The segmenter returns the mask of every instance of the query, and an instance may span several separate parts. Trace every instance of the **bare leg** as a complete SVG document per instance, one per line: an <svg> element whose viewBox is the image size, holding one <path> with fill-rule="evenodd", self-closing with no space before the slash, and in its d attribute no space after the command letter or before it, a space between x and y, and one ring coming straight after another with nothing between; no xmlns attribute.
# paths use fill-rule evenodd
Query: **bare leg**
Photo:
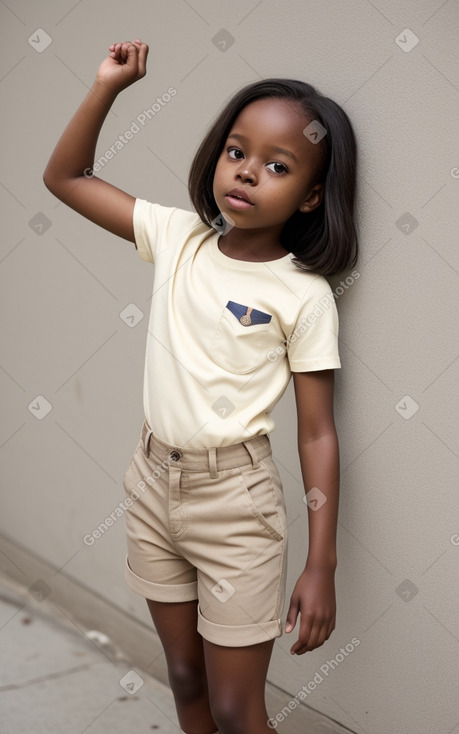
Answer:
<svg viewBox="0 0 459 734"><path fill-rule="evenodd" d="M214 734L218 728L213 720L210 708L203 647L203 638L197 631L197 601L170 603L158 602L146 599L156 629L164 649L168 668L169 681L174 697L178 717L182 730L188 734Z"/></svg>
<svg viewBox="0 0 459 734"><path fill-rule="evenodd" d="M221 734L267 734L273 731L267 726L268 716L265 704L265 690L266 678L274 642L273 640L245 647L228 647L213 644L204 639L204 653L209 689L210 704L213 717Z"/></svg>

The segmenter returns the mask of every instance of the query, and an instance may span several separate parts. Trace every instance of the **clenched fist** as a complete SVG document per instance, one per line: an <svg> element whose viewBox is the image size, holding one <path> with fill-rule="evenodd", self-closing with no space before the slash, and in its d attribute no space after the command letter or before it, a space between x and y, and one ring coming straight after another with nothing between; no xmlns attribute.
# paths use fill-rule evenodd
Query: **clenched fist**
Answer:
<svg viewBox="0 0 459 734"><path fill-rule="evenodd" d="M146 73L146 60L149 49L148 45L135 38L134 42L127 41L123 43L114 43L109 47L110 55L103 61L98 70L96 80L102 83L115 93L119 92L138 80L144 77Z"/></svg>

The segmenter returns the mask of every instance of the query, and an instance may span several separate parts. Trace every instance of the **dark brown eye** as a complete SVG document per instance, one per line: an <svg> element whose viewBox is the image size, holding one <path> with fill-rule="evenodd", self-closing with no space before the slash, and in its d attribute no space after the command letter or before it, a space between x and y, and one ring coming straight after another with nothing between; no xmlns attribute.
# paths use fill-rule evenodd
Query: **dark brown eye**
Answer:
<svg viewBox="0 0 459 734"><path fill-rule="evenodd" d="M228 154L233 160L237 160L241 158L238 157L234 158L231 156L231 153L240 153L242 158L243 156L243 154L241 150L237 148L233 147L232 148L228 148Z"/></svg>
<svg viewBox="0 0 459 734"><path fill-rule="evenodd" d="M288 170L284 163L275 162L267 164L269 166L280 167L281 170L277 169L273 171L274 173L279 174L286 172Z"/></svg>

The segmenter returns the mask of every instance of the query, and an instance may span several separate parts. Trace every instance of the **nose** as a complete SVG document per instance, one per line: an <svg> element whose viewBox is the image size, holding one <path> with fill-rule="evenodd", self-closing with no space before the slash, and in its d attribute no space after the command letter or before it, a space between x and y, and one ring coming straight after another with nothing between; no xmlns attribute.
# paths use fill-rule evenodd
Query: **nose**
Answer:
<svg viewBox="0 0 459 734"><path fill-rule="evenodd" d="M254 183L256 180L256 174L253 165L246 159L242 159L240 167L237 172L237 178L248 183Z"/></svg>

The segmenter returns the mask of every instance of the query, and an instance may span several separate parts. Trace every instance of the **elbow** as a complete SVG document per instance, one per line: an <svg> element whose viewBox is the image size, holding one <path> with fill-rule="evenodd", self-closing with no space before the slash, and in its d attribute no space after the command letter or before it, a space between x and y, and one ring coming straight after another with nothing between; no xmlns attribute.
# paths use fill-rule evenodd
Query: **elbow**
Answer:
<svg viewBox="0 0 459 734"><path fill-rule="evenodd" d="M53 195L62 200L63 192L62 186L59 186L59 181L49 173L48 166L44 171L42 177L43 182L46 187Z"/></svg>
<svg viewBox="0 0 459 734"><path fill-rule="evenodd" d="M317 442L327 443L330 442L337 442L338 438L336 428L334 423L312 431L298 430L298 447L307 446L312 443Z"/></svg>
<svg viewBox="0 0 459 734"><path fill-rule="evenodd" d="M43 182L47 189L53 193L54 193L53 190L52 177L49 175L48 168L46 168L43 173L42 178Z"/></svg>

